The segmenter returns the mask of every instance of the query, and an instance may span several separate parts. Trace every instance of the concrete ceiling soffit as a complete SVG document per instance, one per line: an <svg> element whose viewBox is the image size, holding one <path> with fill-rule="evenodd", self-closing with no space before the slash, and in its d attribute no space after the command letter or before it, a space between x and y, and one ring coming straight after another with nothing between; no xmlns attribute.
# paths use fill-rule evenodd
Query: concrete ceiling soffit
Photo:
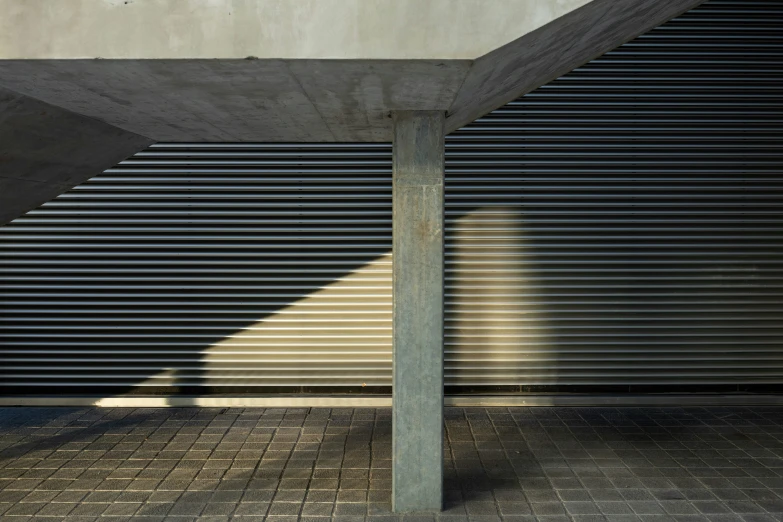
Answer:
<svg viewBox="0 0 783 522"><path fill-rule="evenodd" d="M453 104L448 111L446 124L448 133L454 131L513 100L555 79L679 15L701 4L706 0L595 0L475 60Z"/></svg>
<svg viewBox="0 0 783 522"><path fill-rule="evenodd" d="M274 142L387 141L391 139L391 124L388 114L390 110L449 109L472 64L467 60L199 60L0 60L0 85L14 91L159 141L265 141Z"/></svg>

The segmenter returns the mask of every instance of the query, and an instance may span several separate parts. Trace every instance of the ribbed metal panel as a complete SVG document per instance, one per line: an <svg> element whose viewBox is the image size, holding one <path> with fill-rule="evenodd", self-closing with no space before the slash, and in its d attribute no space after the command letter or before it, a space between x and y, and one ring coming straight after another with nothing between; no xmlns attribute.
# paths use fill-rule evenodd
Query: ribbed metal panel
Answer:
<svg viewBox="0 0 783 522"><path fill-rule="evenodd" d="M449 141L447 187L447 300L446 353L449 383L463 386L502 385L642 385L783 384L783 21L783 2L713 0L497 111L453 135Z"/></svg>
<svg viewBox="0 0 783 522"><path fill-rule="evenodd" d="M2 362L0 380L6 387L32 391L40 387L105 388L282 387L389 385L391 369L391 201L390 145L283 145L163 144L154 146L14 222L2 230Z"/></svg>
<svg viewBox="0 0 783 522"><path fill-rule="evenodd" d="M690 385L783 384L783 1L711 1L470 125L447 138L446 383L452 391L491 386L657 386L668 390ZM146 389L243 388L262 392L273 387L384 389L391 383L391 148L387 145L159 144L0 229L0 380L7 389L31 394L48 387L70 391Z"/></svg>

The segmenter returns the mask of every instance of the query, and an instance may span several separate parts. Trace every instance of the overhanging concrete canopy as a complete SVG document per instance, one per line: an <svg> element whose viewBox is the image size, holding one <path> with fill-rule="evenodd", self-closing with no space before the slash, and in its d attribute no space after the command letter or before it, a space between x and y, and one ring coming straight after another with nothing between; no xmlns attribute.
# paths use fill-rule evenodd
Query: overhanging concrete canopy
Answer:
<svg viewBox="0 0 783 522"><path fill-rule="evenodd" d="M447 112L446 131L452 131L695 6L704 0L469 0L194 0L186 2L179 0L0 0L0 86L12 94L60 108L71 122L76 115L93 124L94 120L149 141L217 141L320 142L391 141L391 111L438 110ZM84 156L111 144L84 140ZM117 148L117 159L134 153L123 145ZM0 177L13 178L8 166L0 165ZM59 140L55 130L66 126L52 126L51 146ZM102 171L83 172L84 180ZM12 144L0 143L0 154ZM27 125L37 126L31 113Z"/></svg>

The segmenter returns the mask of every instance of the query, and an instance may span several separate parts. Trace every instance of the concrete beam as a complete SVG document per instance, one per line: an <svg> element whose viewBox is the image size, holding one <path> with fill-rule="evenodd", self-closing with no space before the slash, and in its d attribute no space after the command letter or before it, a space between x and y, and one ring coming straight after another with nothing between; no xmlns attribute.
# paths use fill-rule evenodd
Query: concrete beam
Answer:
<svg viewBox="0 0 783 522"><path fill-rule="evenodd" d="M277 142L391 142L391 110L445 110L451 106L470 66L470 61L415 60L411 61L381 60L0 60L0 86L158 141Z"/></svg>
<svg viewBox="0 0 783 522"><path fill-rule="evenodd" d="M704 2L706 0L594 0L566 14L475 60L448 114L446 125L447 132L452 132L517 98L561 76Z"/></svg>
<svg viewBox="0 0 783 522"><path fill-rule="evenodd" d="M152 140L12 92L0 88L0 226L52 199L63 192L115 165L120 161L149 146Z"/></svg>
<svg viewBox="0 0 783 522"><path fill-rule="evenodd" d="M393 113L394 130L393 153L393 416L392 505L395 512L438 511L442 510L443 474L443 376L444 184L444 113L439 111L402 111Z"/></svg>

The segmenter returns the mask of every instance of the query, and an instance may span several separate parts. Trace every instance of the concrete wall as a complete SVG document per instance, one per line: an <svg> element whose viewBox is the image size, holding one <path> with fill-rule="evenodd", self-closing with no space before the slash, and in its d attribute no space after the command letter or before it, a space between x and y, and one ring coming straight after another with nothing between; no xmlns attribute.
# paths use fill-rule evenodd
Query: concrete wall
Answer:
<svg viewBox="0 0 783 522"><path fill-rule="evenodd" d="M466 59L476 58L589 2L585 0L0 0L0 58L243 58L249 56L264 58L286 58L419 59L423 58Z"/></svg>

